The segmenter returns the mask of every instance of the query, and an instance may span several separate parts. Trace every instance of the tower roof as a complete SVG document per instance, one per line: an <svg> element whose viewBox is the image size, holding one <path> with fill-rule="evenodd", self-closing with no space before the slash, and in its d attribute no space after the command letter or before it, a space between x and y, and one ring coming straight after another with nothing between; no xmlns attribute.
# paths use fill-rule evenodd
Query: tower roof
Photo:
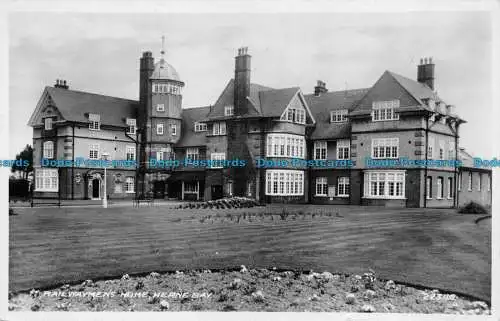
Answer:
<svg viewBox="0 0 500 321"><path fill-rule="evenodd" d="M164 58L161 58L154 66L154 70L150 78L150 79L154 79L158 80L159 79L172 80L176 81L181 82L180 76L173 66L166 62Z"/></svg>

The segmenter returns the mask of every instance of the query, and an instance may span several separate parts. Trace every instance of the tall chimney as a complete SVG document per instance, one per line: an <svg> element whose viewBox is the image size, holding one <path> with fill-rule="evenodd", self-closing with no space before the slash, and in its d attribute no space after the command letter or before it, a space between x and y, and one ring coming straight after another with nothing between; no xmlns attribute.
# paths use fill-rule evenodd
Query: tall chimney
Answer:
<svg viewBox="0 0 500 321"><path fill-rule="evenodd" d="M235 73L234 96L234 115L245 115L248 111L248 101L247 99L250 95L250 83L251 61L251 57L248 53L248 47L243 47L238 49L238 54L235 58Z"/></svg>
<svg viewBox="0 0 500 321"><path fill-rule="evenodd" d="M434 68L435 66L432 60L432 56L428 58L423 58L420 59L420 63L418 66L417 74L417 78L418 82L428 85L433 91L434 89Z"/></svg>
<svg viewBox="0 0 500 321"><path fill-rule="evenodd" d="M325 93L329 90L326 87L326 83L318 79L317 84L314 88L314 94L315 96L319 96L322 94L320 93Z"/></svg>
<svg viewBox="0 0 500 321"><path fill-rule="evenodd" d="M67 84L66 80L56 79L56 84L53 86L56 88L68 89L70 87Z"/></svg>

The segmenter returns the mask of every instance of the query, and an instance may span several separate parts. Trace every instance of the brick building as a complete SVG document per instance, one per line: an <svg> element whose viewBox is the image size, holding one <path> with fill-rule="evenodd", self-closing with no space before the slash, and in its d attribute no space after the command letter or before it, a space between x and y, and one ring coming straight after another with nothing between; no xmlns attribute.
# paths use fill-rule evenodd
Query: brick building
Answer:
<svg viewBox="0 0 500 321"><path fill-rule="evenodd" d="M465 122L455 112L454 107L439 97L434 89L434 64L431 59L421 59L415 80L387 71L369 88L328 92L325 82L319 81L311 94L304 94L299 87L277 89L251 83L251 58L246 48L240 48L235 59L235 77L229 80L216 102L208 107L182 109L182 90L184 83L177 72L164 58L164 51L156 64L151 52L144 52L140 60L140 76L139 101L135 101L71 90L65 81L58 81L54 87L46 87L29 122L34 129L35 197L56 197L60 192L63 199L100 199L104 194L103 185L104 174L100 160L105 154L111 160L127 160L138 165L123 162L108 167L106 194L111 198L123 198L151 194L159 198L205 200L234 195L250 196L263 202L379 205L405 207L453 207L472 200L491 206L491 171L472 167L471 156L459 148L459 128ZM70 161L71 165L59 168L40 165L41 158ZM237 161L230 166L222 165L222 160ZM204 161L213 161L207 166L193 166ZM74 161L80 158L94 160L94 163ZM404 160L426 164L408 165ZM238 165L237 160L245 160L245 166ZM462 160L464 165L456 164L456 159Z"/></svg>

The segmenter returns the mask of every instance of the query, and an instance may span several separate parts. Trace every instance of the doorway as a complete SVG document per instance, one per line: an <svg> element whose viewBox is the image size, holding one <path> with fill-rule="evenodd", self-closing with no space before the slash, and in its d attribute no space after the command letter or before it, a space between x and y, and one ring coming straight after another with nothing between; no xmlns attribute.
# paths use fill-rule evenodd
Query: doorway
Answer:
<svg viewBox="0 0 500 321"><path fill-rule="evenodd" d="M214 200L221 199L223 196L223 189L222 185L212 185L211 188L211 192L212 200Z"/></svg>
<svg viewBox="0 0 500 321"><path fill-rule="evenodd" d="M100 181L98 178L94 178L92 181L92 199L100 199Z"/></svg>

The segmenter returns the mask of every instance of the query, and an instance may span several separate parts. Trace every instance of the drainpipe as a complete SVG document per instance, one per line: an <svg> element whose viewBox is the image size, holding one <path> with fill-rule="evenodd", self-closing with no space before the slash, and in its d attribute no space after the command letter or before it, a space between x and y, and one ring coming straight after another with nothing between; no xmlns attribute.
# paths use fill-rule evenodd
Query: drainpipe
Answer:
<svg viewBox="0 0 500 321"><path fill-rule="evenodd" d="M460 123L458 122L456 123L455 136L455 150L454 179L455 184L454 187L455 194L454 207L458 207L459 196L457 178L461 178L458 175L458 168L457 164L458 156L458 148L459 150L458 141L458 136Z"/></svg>
<svg viewBox="0 0 500 321"><path fill-rule="evenodd" d="M426 121L425 138L426 142L425 147L425 161L424 180L424 208L428 207L427 206L427 196L428 198L427 191L427 183L428 167L428 163L427 165L428 159L428 140L429 120L429 114L427 114L426 117Z"/></svg>
<svg viewBox="0 0 500 321"><path fill-rule="evenodd" d="M75 153L75 147L74 149L75 143L75 124L73 121L72 126L72 160L71 179L71 184L72 200L74 200L74 170L75 156L74 151Z"/></svg>

